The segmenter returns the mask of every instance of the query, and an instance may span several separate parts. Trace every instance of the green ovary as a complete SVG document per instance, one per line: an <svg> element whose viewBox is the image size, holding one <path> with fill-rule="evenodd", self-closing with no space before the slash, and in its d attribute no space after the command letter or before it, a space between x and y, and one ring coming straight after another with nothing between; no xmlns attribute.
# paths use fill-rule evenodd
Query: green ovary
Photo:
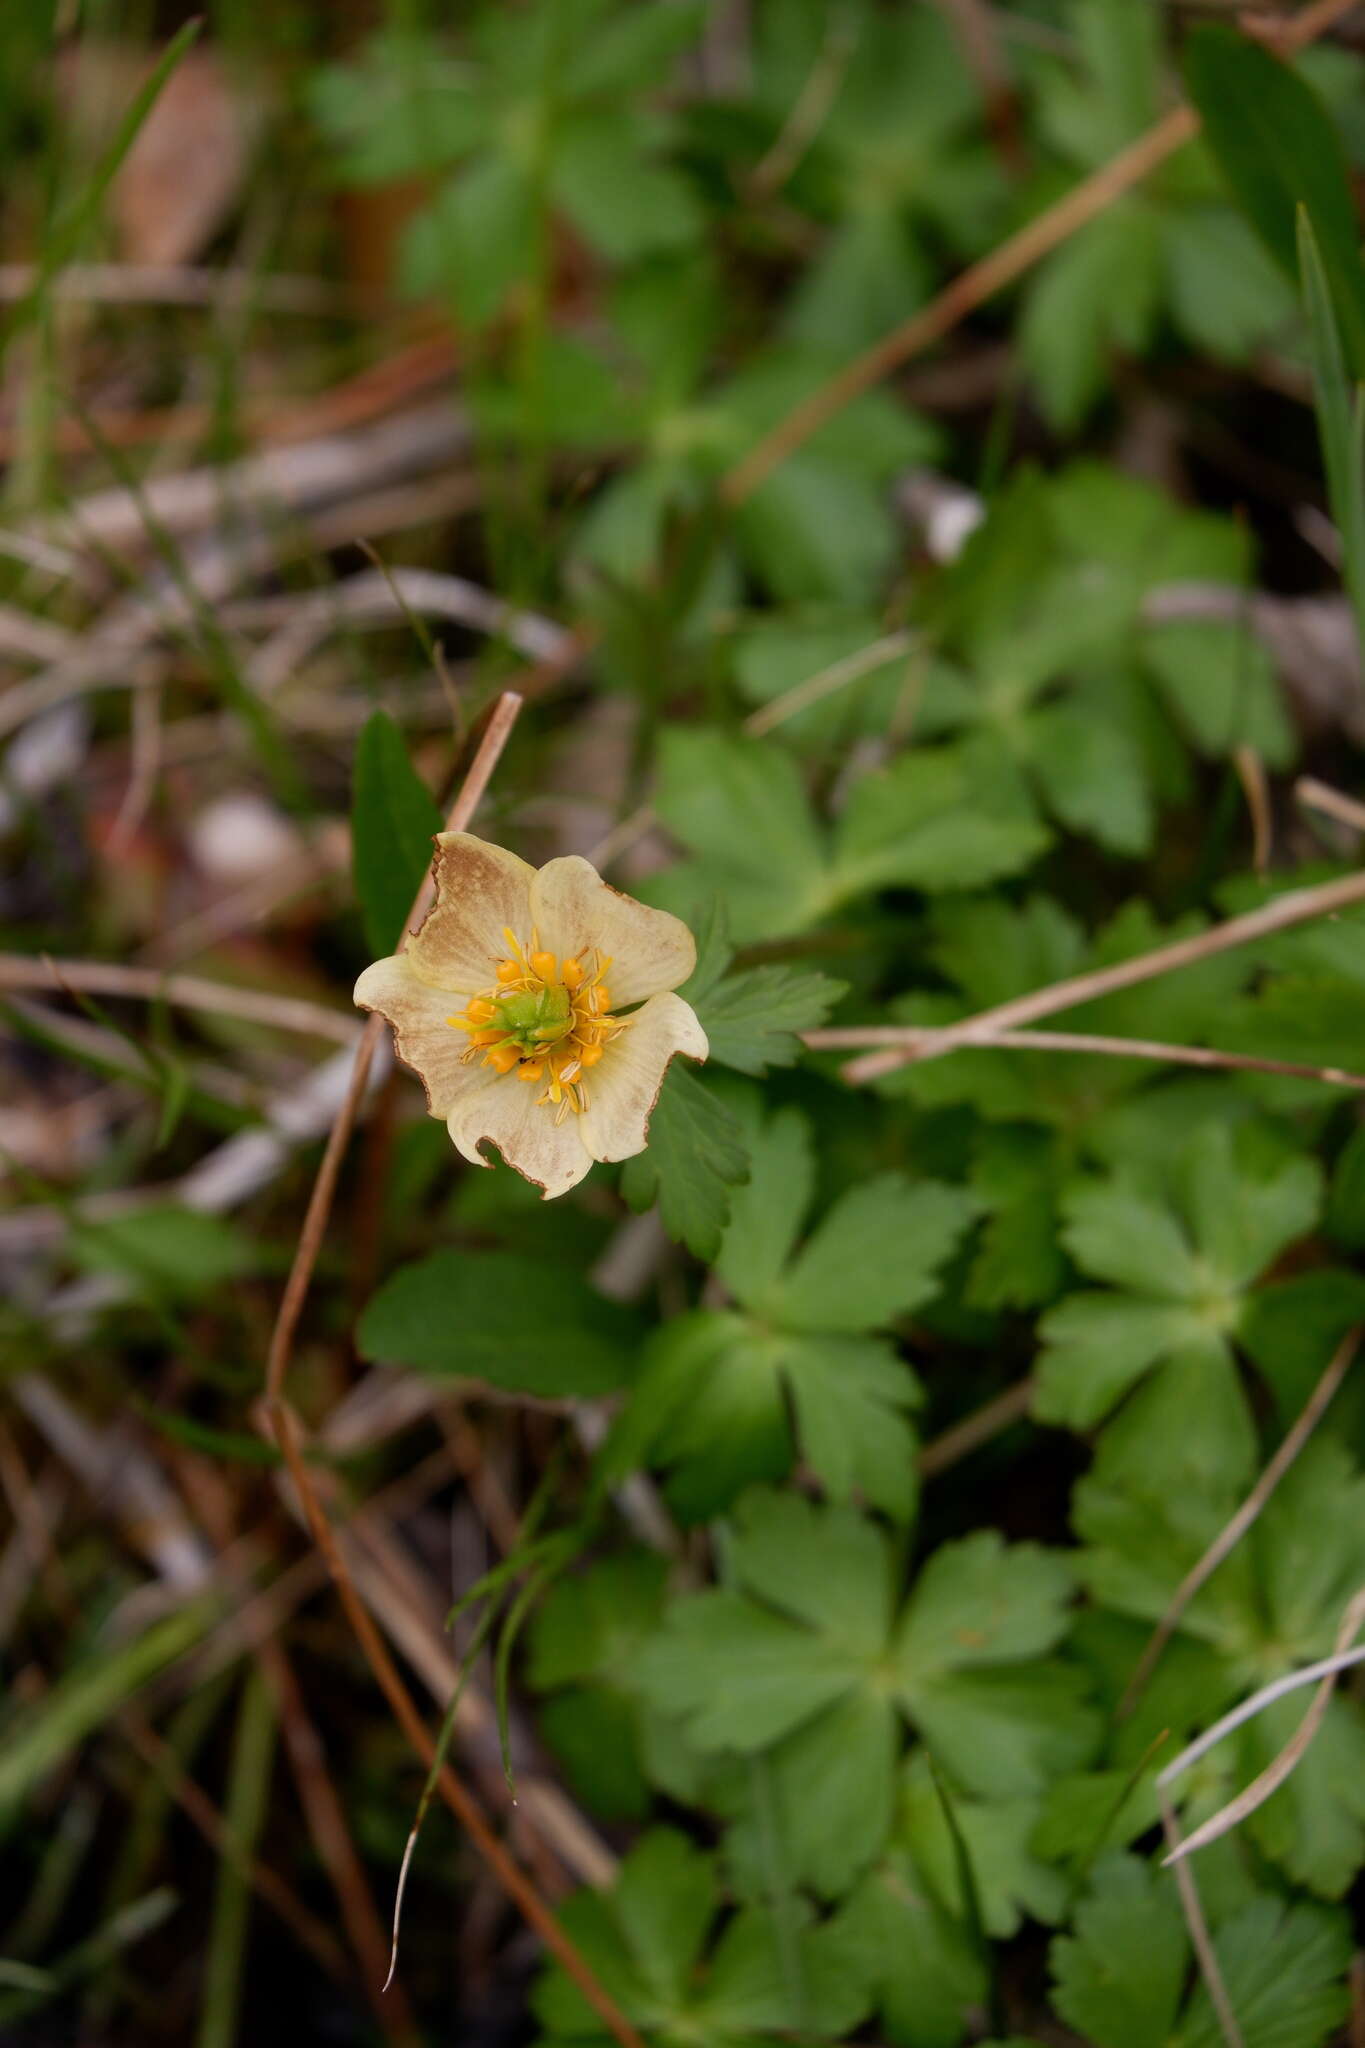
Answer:
<svg viewBox="0 0 1365 2048"><path fill-rule="evenodd" d="M561 986L547 986L535 991L517 992L496 999L494 1005L498 1023L515 1041L522 1052L531 1053L551 1046L567 1035L573 1026L573 1011L568 991Z"/></svg>

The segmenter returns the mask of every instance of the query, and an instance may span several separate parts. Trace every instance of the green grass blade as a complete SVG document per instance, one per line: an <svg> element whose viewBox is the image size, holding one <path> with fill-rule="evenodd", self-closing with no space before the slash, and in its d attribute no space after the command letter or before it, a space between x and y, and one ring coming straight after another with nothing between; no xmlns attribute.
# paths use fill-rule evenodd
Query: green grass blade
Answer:
<svg viewBox="0 0 1365 2048"><path fill-rule="evenodd" d="M258 1665L251 1665L244 1684L234 1740L225 1817L240 1854L220 1860L204 1974L197 2048L232 2048L238 2035L251 1901L249 1863L255 1852L266 1815L277 1730L277 1716L273 1695Z"/></svg>
<svg viewBox="0 0 1365 2048"><path fill-rule="evenodd" d="M1352 392L1332 296L1313 224L1305 209L1300 209L1297 223L1300 272L1310 337L1316 411L1331 512L1340 536L1343 553L1343 578L1353 611L1358 641L1365 658L1365 421L1359 391Z"/></svg>
<svg viewBox="0 0 1365 2048"><path fill-rule="evenodd" d="M40 310L52 280L78 250L85 235L95 219L110 186L171 74L197 39L203 25L202 17L187 22L172 40L128 108L111 143L85 190L48 232L32 283L0 320L0 358L9 342Z"/></svg>
<svg viewBox="0 0 1365 2048"><path fill-rule="evenodd" d="M10 1728L0 1759L0 1810L22 1797L157 1674L195 1645L222 1612L217 1595L193 1600L131 1642L116 1647L98 1646L87 1660L62 1676L41 1700Z"/></svg>

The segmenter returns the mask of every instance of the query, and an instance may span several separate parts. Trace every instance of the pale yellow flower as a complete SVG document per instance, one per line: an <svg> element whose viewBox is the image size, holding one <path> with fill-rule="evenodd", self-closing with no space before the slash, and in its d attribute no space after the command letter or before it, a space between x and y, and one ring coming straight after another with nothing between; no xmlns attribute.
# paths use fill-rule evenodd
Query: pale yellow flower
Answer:
<svg viewBox="0 0 1365 2048"><path fill-rule="evenodd" d="M398 1057L422 1078L431 1114L445 1120L458 1151L474 1165L492 1164L478 1149L487 1142L549 1198L582 1180L595 1160L617 1161L641 1152L668 1063L677 1052L704 1061L709 1044L693 1009L673 991L693 971L696 955L692 934L679 919L614 891L580 856L558 858L538 870L504 849L466 833L443 833L436 839L434 907L403 952L370 965L355 984L354 1000L393 1023Z"/></svg>

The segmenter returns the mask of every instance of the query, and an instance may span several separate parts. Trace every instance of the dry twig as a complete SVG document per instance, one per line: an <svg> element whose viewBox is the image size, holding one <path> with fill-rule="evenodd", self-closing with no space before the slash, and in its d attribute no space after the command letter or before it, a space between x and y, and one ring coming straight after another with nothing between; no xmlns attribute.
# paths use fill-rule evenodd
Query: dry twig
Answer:
<svg viewBox="0 0 1365 2048"><path fill-rule="evenodd" d="M1251 1492L1181 1582L1146 1645L1115 1712L1119 1721L1131 1714L1160 1657L1192 1599L1249 1530L1308 1441L1349 1370L1363 1334L1358 1326L1344 1337L1315 1386L1305 1406L1268 1463Z"/></svg>
<svg viewBox="0 0 1365 2048"><path fill-rule="evenodd" d="M971 312L1029 269L1143 180L1200 131L1200 118L1192 107L1183 103L989 254L956 277L943 292L825 382L776 424L725 476L721 489L728 504L742 503L792 454L848 405L896 369L946 335ZM1316 40L1358 4L1358 0L1316 0L1287 25L1278 43L1286 56Z"/></svg>
<svg viewBox="0 0 1365 2048"><path fill-rule="evenodd" d="M986 1033L969 1041L973 1050L991 1047L1148 1060L1210 1070L1247 1071L1323 1082L1355 1089L1365 1089L1365 1075L1342 1069L1166 1042L1096 1034L1005 1029ZM819 1028L800 1035L811 1051L876 1047L904 1051L914 1060L936 1057L940 1051L960 1050L961 1042L939 1043L957 1028L852 1026Z"/></svg>
<svg viewBox="0 0 1365 2048"><path fill-rule="evenodd" d="M1182 1910L1201 1974L1227 2048L1243 2048L1243 2038L1230 2001L1204 1915L1192 1869L1185 1861L1175 1861L1175 1877ZM1167 1862L1179 1858L1182 1842L1175 1813L1165 1794L1160 1793L1159 1802L1163 1828L1171 1854Z"/></svg>
<svg viewBox="0 0 1365 2048"><path fill-rule="evenodd" d="M1093 970L1020 996L935 1031L931 1047L924 1051L898 1046L874 1052L845 1066L844 1077L852 1084L868 1083L920 1058L937 1058L961 1047L985 1044L999 1034L1172 972L1224 952L1365 901L1365 874L1355 874L1287 893L1249 913L1113 966Z"/></svg>

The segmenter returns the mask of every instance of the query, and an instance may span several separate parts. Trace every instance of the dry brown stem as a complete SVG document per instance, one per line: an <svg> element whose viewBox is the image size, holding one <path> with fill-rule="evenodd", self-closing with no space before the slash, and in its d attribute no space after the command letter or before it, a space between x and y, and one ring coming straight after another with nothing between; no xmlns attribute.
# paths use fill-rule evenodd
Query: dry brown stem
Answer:
<svg viewBox="0 0 1365 2048"><path fill-rule="evenodd" d="M949 284L944 291L815 390L780 421L724 477L721 493L728 504L742 503L793 453L849 404L903 364L946 336L960 321L1130 191L1200 131L1199 115L1184 103L1172 109L1144 134ZM1353 9L1359 0L1317 0L1294 19L1276 40L1286 56L1303 49Z"/></svg>
<svg viewBox="0 0 1365 2048"><path fill-rule="evenodd" d="M1027 1415L1035 1388L1035 1381L1029 1377L1010 1386L944 1432L921 1447L916 1458L916 1466L921 1478L926 1479L939 1475Z"/></svg>
<svg viewBox="0 0 1365 2048"><path fill-rule="evenodd" d="M266 1396L273 1403L281 1397L294 1335L330 1213L341 1163L368 1080L374 1053L384 1029L384 1019L373 1012L360 1033L347 1092L335 1117L315 1183L273 1332L267 1368ZM504 692L493 708L477 750L448 816L447 830L464 830L478 805L519 715L522 699L515 692ZM435 885L429 873L419 890L406 924L410 927L421 918L430 902ZM407 928L398 940L400 951L406 943Z"/></svg>
<svg viewBox="0 0 1365 2048"><path fill-rule="evenodd" d="M1316 1081L1365 1090L1365 1075L1342 1069L1166 1042L1098 1034L1021 1030L1002 1030L971 1040L973 1048L992 1047L1149 1060L1210 1070L1247 1071ZM952 1051L954 1044L941 1049L936 1041L956 1027L824 1027L800 1035L810 1050L852 1049L856 1047L899 1048L912 1054L915 1059L934 1057L940 1049Z"/></svg>
<svg viewBox="0 0 1365 2048"><path fill-rule="evenodd" d="M844 1069L844 1077L853 1085L870 1082L922 1058L937 1058L961 1047L986 1044L1000 1034L1197 963L1210 957L1365 901L1365 874L1355 874L1284 894L1251 912L1123 962L1075 976L976 1013L934 1033L928 1050L893 1046L852 1061Z"/></svg>
<svg viewBox="0 0 1365 2048"><path fill-rule="evenodd" d="M1243 2048L1243 2038L1230 2001L1204 1915L1192 1868L1184 1860L1175 1862L1175 1876L1182 1910L1201 1974L1227 2048ZM1160 1792L1159 1801L1163 1828L1172 1858L1179 1857L1182 1842L1175 1813L1166 1795Z"/></svg>
<svg viewBox="0 0 1365 2048"><path fill-rule="evenodd" d="M102 962L0 954L0 990L74 990L89 994L133 998L200 1010L352 1045L359 1035L354 1017L307 1000L243 988L202 977Z"/></svg>
<svg viewBox="0 0 1365 2048"><path fill-rule="evenodd" d="M301 1452L298 1421L286 1402L278 1398L271 1406L272 1425L300 1497L314 1540L322 1551L357 1640L398 1721L418 1755L430 1768L435 1756L435 1744L364 1602L360 1599L312 1484ZM621 2048L645 2048L640 2036L609 1997L544 1900L492 1830L480 1807L449 1765L443 1766L437 1780L442 1797L510 1898L582 1992Z"/></svg>
<svg viewBox="0 0 1365 2048"><path fill-rule="evenodd" d="M432 1738L377 1628L355 1586L302 1455L299 1422L283 1395L293 1339L330 1213L339 1172L383 1021L375 1014L362 1032L347 1093L335 1120L315 1183L273 1332L267 1366L265 1408L271 1430L285 1458L314 1541L322 1551L357 1640L402 1729L429 1768L436 1754ZM541 1895L494 1832L472 1794L447 1764L439 1773L438 1786L449 1807L515 1905L577 1985L621 2048L644 2048L639 2035L610 1998ZM474 813L519 714L522 698L508 691L497 701L449 816L447 830L462 830ZM409 927L421 918L435 888L428 875L406 923Z"/></svg>

